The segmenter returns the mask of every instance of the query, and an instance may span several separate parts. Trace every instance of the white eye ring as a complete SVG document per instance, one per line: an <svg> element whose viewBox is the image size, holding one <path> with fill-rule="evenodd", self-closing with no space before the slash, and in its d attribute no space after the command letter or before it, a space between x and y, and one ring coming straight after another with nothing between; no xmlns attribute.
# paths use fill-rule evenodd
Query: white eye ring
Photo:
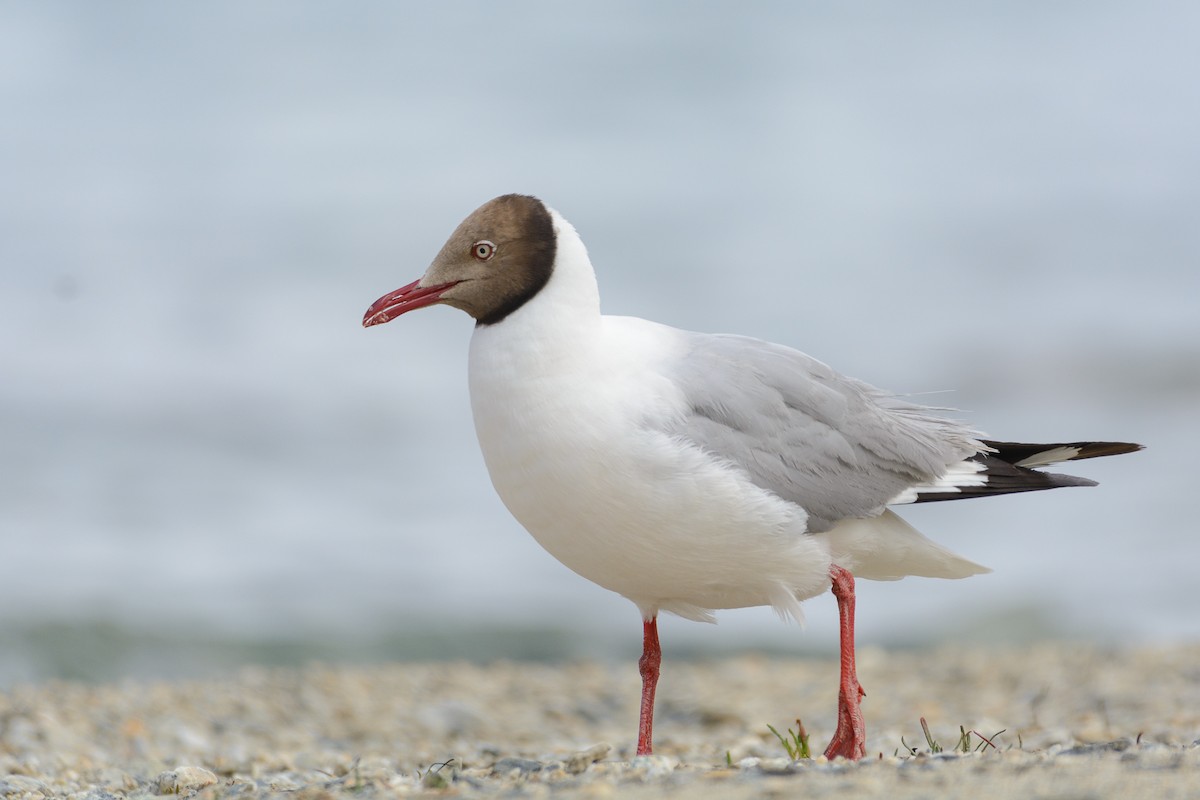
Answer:
<svg viewBox="0 0 1200 800"><path fill-rule="evenodd" d="M484 261L490 260L494 255L497 249L495 244L488 240L482 240L475 242L472 246L472 254L477 260Z"/></svg>

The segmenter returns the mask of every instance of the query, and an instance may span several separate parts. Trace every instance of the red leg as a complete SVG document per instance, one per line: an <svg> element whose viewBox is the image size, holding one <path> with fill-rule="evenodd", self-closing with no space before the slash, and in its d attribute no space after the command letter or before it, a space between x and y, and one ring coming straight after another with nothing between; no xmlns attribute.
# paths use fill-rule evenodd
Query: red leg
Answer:
<svg viewBox="0 0 1200 800"><path fill-rule="evenodd" d="M660 671L661 653L655 617L644 621L644 636L643 653L639 661L639 668L642 679L642 690L637 751L638 756L652 754L652 733L655 692Z"/></svg>
<svg viewBox="0 0 1200 800"><path fill-rule="evenodd" d="M838 708L838 724L833 738L824 754L829 759L841 756L853 761L865 756L865 725L862 714L860 700L866 694L857 680L854 647L854 619L855 599L853 575L845 569L833 564L830 571L833 591L838 603L840 622L840 684Z"/></svg>

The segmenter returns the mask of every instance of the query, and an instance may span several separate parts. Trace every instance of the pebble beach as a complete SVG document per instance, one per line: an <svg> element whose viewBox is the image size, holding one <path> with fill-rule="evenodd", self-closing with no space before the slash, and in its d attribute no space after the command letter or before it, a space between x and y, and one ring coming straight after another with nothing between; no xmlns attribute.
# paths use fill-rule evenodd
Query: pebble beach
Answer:
<svg viewBox="0 0 1200 800"><path fill-rule="evenodd" d="M655 756L633 758L639 684L635 664L426 663L363 667L249 668L216 680L98 684L52 682L15 686L0 694L0 797L97 800L164 795L249 798L282 795L318 798L391 796L654 797L666 794L699 798L804 797L1200 797L1200 645L1125 649L1073 644L1046 644L1005 648L972 647L906 651L861 648L858 669L867 693L868 757L856 764L819 756L834 727L837 665L831 658L784 659L750 655L711 661L665 662L659 689ZM814 757L792 759L768 726L795 731L797 716L804 722Z"/></svg>

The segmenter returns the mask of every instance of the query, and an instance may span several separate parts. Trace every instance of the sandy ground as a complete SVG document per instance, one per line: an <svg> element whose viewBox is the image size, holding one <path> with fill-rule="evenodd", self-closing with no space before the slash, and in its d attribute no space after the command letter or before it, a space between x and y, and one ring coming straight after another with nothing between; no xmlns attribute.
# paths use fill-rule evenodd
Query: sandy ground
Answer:
<svg viewBox="0 0 1200 800"><path fill-rule="evenodd" d="M855 764L817 758L792 762L766 725L785 731L801 716L818 753L833 730L837 667L831 659L781 660L750 656L709 662L665 663L659 693L655 757L631 759L639 687L635 664L574 663L565 665L432 663L363 668L249 669L224 680L91 686L66 682L17 687L0 694L0 798L70 797L97 800L165 794L247 798L284 793L314 798L410 795L557 797L656 797L665 794L700 798L821 797L1200 797L1200 645L1124 650L1048 644L1017 649L861 650L860 663L868 728L868 758ZM968 754L955 753L962 726L970 735ZM942 751L932 749L919 725L923 716Z"/></svg>

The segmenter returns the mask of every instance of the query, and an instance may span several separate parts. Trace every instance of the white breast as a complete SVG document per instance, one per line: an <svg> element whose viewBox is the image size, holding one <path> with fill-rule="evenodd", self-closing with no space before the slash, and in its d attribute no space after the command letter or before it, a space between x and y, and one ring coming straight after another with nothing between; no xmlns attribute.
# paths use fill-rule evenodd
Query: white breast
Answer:
<svg viewBox="0 0 1200 800"><path fill-rule="evenodd" d="M601 317L561 258L551 279L539 295L498 325L478 327L472 339L469 364L471 399L478 437L493 484L509 510L548 552L577 573L634 601L647 617L662 609L695 619L711 619L710 609L770 604L783 614L799 618L799 599L827 590L830 555L824 539L805 535L806 514L803 509L753 485L745 476L695 447L661 432L667 427L654 422L683 412L683 399L655 365L671 357L679 336L673 329L633 318Z"/></svg>

